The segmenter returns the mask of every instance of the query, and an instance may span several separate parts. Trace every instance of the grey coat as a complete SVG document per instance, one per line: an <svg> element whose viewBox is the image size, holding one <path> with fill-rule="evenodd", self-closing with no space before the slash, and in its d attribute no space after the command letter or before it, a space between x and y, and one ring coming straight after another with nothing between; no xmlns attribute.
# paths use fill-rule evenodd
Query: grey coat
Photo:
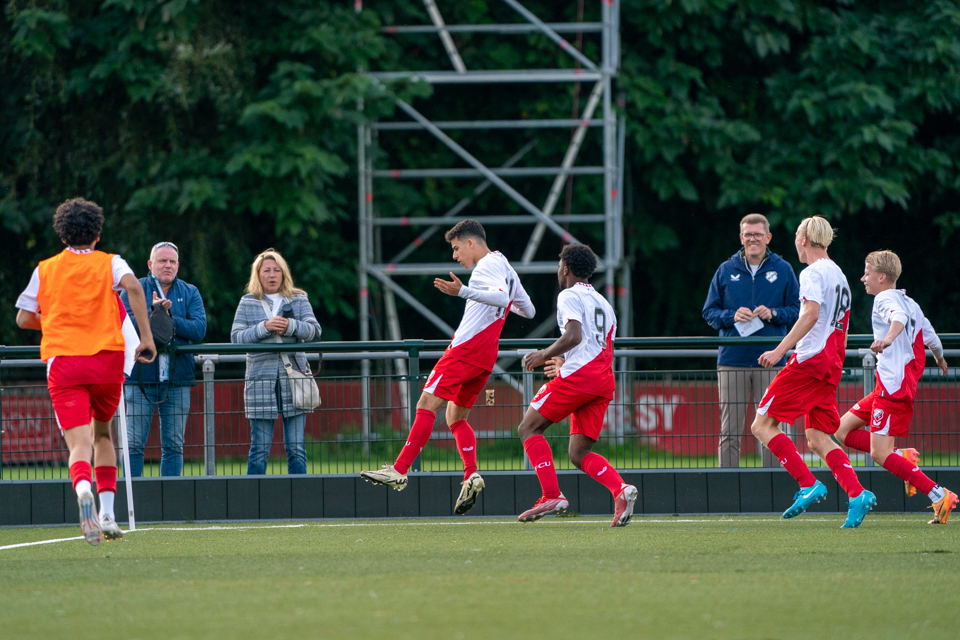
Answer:
<svg viewBox="0 0 960 640"><path fill-rule="evenodd" d="M275 419L278 413L276 394L276 383L280 381L282 407L279 412L286 416L296 416L307 412L294 406L290 385L280 355L276 353L247 354L244 397L246 418L251 419ZM231 330L231 343L274 343L277 336L266 329L265 324L268 318L259 298L248 293L241 298ZM287 331L280 339L282 343L315 342L320 340L321 329L306 295L297 295L290 301L294 311L294 318L290 319ZM309 372L304 352L291 352L288 356L301 372Z"/></svg>

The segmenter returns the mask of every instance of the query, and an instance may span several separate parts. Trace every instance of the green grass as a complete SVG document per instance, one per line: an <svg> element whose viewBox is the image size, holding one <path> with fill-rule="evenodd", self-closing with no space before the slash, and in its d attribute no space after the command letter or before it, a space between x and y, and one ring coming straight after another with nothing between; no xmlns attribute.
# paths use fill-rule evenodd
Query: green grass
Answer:
<svg viewBox="0 0 960 640"><path fill-rule="evenodd" d="M842 516L805 516L788 522L772 517L637 518L627 529L609 529L607 518L557 518L529 526L502 519L395 520L274 524L147 526L118 542L93 548L77 540L0 551L0 627L4 638L70 637L191 638L387 638L396 639L603 638L616 637L729 639L855 638L956 638L955 612L960 590L960 524L927 527L924 515L869 515L861 529L839 531ZM0 546L79 535L78 527L0 530Z"/></svg>

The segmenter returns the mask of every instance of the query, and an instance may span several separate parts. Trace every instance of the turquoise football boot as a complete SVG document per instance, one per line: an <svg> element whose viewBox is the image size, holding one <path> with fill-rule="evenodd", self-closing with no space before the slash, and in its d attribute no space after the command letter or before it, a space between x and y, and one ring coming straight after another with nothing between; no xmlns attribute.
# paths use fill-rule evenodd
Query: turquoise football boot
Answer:
<svg viewBox="0 0 960 640"><path fill-rule="evenodd" d="M877 504L876 495L869 491L865 490L855 498L849 500L848 507L848 514L846 520L840 528L858 528L866 515Z"/></svg>
<svg viewBox="0 0 960 640"><path fill-rule="evenodd" d="M794 504L786 510L782 516L785 519L793 518L802 514L811 506L816 503L823 501L827 495L827 490L824 484L817 480L813 486L806 488L801 488L794 496Z"/></svg>

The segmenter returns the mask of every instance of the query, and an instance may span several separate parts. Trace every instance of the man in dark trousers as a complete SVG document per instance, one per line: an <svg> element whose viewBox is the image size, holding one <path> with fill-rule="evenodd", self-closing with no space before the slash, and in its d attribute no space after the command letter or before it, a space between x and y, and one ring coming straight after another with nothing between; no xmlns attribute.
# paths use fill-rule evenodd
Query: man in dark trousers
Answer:
<svg viewBox="0 0 960 640"><path fill-rule="evenodd" d="M744 217L740 224L741 250L720 265L712 280L702 314L707 323L724 337L784 336L799 316L799 285L792 266L778 255L767 250L772 237L767 217L754 213ZM774 369L764 369L758 365L758 357L770 348L763 346L727 346L719 348L718 367L719 394L721 413L721 432L719 444L719 466L724 467L739 467L741 440L749 403L757 404L779 368L785 364L785 358ZM775 458L765 447L761 447L763 466L774 467L778 464Z"/></svg>

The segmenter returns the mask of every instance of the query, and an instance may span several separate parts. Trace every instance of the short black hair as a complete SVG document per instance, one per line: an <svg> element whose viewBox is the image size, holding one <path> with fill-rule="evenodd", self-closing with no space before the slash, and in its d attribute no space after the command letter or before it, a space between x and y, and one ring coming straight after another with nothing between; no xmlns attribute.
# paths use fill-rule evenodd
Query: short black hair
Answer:
<svg viewBox="0 0 960 640"><path fill-rule="evenodd" d="M472 237L486 243L486 237L484 228L478 221L471 219L466 219L459 222L453 227L447 231L444 237L447 242L452 242L453 240L464 239Z"/></svg>
<svg viewBox="0 0 960 640"><path fill-rule="evenodd" d="M67 245L75 247L89 245L96 241L100 236L104 221L103 209L95 203L81 198L72 198L59 205L54 215L53 222L54 230Z"/></svg>
<svg viewBox="0 0 960 640"><path fill-rule="evenodd" d="M590 278L596 270L597 264L597 257L593 251L589 246L582 244L568 244L561 252L560 257L566 266L572 271L575 276L582 278Z"/></svg>

